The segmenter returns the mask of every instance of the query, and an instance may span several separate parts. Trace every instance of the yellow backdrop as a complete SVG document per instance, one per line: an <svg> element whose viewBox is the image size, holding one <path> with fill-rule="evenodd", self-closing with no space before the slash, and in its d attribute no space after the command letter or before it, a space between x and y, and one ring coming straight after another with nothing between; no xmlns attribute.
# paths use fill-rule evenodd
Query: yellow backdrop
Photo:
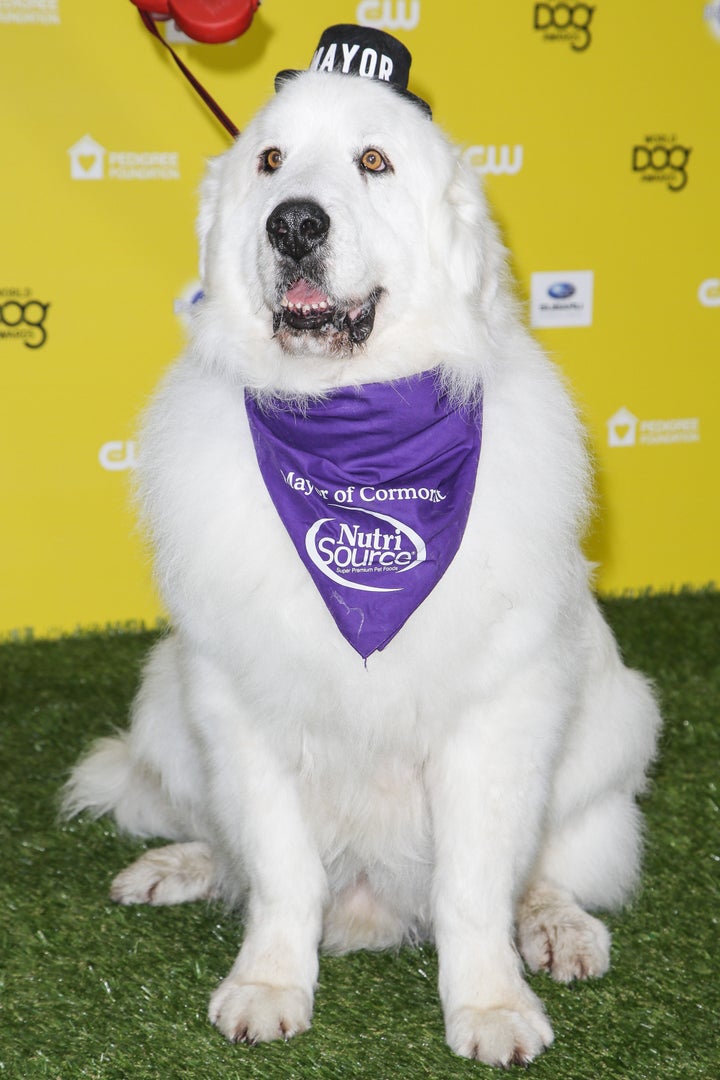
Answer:
<svg viewBox="0 0 720 1080"><path fill-rule="evenodd" d="M177 49L240 127L271 92L277 69L308 64L323 26L340 21L364 22L395 32L413 51L413 85L484 180L506 237L531 325L570 379L589 427L597 461L599 518L587 543L602 592L698 585L717 579L720 451L717 375L720 329L720 144L717 115L720 62L720 3L598 0L594 3L475 0L331 0L265 0L246 35L228 45L178 44ZM182 344L180 309L196 275L194 213L204 159L225 149L229 140L125 0L0 0L0 73L4 94L0 327L2 499L0 633L31 627L38 634L127 620L153 621L160 611L129 501L135 419L160 374Z"/></svg>

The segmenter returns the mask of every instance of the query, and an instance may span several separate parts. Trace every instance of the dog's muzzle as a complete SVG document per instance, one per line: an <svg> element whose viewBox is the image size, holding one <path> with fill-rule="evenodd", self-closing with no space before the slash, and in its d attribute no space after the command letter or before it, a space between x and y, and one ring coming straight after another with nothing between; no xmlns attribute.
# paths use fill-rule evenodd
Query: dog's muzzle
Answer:
<svg viewBox="0 0 720 1080"><path fill-rule="evenodd" d="M329 334L334 332L343 333L350 344L360 344L368 338L374 326L375 309L381 290L375 290L362 302L342 303L335 300L316 282L322 262L322 248L330 230L330 218L320 205L310 200L286 200L278 205L267 219L266 228L271 246L281 258L285 290L273 315L273 330L276 334L282 325L296 331L316 331Z"/></svg>

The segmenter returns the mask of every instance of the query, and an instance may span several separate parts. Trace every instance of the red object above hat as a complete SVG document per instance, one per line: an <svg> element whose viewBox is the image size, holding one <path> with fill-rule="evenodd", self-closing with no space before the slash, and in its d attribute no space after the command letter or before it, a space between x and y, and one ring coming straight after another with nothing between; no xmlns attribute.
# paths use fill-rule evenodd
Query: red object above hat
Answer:
<svg viewBox="0 0 720 1080"><path fill-rule="evenodd" d="M261 0L131 0L141 11L145 11L154 18L173 19L180 30L196 41L208 44L224 43L242 35L249 27Z"/></svg>

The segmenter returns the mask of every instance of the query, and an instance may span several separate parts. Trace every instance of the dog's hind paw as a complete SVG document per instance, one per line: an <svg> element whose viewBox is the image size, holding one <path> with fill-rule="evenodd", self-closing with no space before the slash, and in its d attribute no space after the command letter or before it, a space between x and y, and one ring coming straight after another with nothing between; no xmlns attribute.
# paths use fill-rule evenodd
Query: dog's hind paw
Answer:
<svg viewBox="0 0 720 1080"><path fill-rule="evenodd" d="M110 895L115 902L126 905L144 903L155 905L169 905L204 899L211 899L215 896L213 863L209 846L200 842L174 844L149 850L132 864L116 876L111 886Z"/></svg>
<svg viewBox="0 0 720 1080"><path fill-rule="evenodd" d="M218 987L211 997L209 1011L209 1019L230 1042L242 1042L252 1044L280 1039L286 1040L309 1029L312 1015L312 999L310 995L298 987L281 987L262 984L242 983L229 976Z"/></svg>
<svg viewBox="0 0 720 1080"><path fill-rule="evenodd" d="M562 982L601 976L607 972L610 962L610 933L602 922L585 912L566 894L546 886L530 890L518 909L518 947L531 972L546 971L556 980Z"/></svg>
<svg viewBox="0 0 720 1080"><path fill-rule="evenodd" d="M464 1007L456 1010L446 1019L446 1034L448 1045L458 1055L480 1061L492 1066L507 1068L514 1065L526 1066L553 1042L552 1029L542 1009L517 1011L507 1008L482 1008Z"/></svg>

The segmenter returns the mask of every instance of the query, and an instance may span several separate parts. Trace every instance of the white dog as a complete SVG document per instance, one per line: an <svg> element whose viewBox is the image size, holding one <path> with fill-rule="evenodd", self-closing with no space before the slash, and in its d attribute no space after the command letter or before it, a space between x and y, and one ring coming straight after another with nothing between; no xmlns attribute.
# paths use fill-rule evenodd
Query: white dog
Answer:
<svg viewBox="0 0 720 1080"><path fill-rule="evenodd" d="M627 899L638 879L641 823L635 801L654 749L659 714L645 679L625 667L591 594L578 540L588 509L588 467L582 430L561 378L522 326L506 281L505 255L481 194L446 139L418 104L378 81L319 70L289 79L228 152L211 163L199 212L204 298L196 307L188 352L169 373L148 412L141 441L138 488L156 553L158 580L175 628L151 654L128 733L100 741L76 768L66 791L65 810L109 813L129 833L175 841L147 852L114 880L111 896L121 903L169 904L217 896L244 908L245 940L230 973L211 996L210 1019L229 1040L250 1042L286 1038L310 1026L320 947L339 952L431 938L437 944L447 1041L455 1053L497 1065L526 1064L553 1041L543 1006L522 978L522 962L563 982L603 974L609 965L609 933L586 909L614 908ZM379 586L397 550L393 580L431 562L429 541L400 519L400 509L440 514L452 479L390 488L358 465L354 522L320 538L353 499L352 484L323 489L298 469L281 474L288 500L312 494L328 505L299 546L275 507L280 497L264 476L257 424L336 421L334 391L342 387L346 402L392 383L402 431L404 390L426 372L447 415L482 428L482 447L462 541L427 596L371 646L358 647L341 617L366 627L365 599L390 606L400 586ZM363 455L368 432L392 447L392 421L353 417L326 457ZM346 584L343 567L365 536L367 586Z"/></svg>

